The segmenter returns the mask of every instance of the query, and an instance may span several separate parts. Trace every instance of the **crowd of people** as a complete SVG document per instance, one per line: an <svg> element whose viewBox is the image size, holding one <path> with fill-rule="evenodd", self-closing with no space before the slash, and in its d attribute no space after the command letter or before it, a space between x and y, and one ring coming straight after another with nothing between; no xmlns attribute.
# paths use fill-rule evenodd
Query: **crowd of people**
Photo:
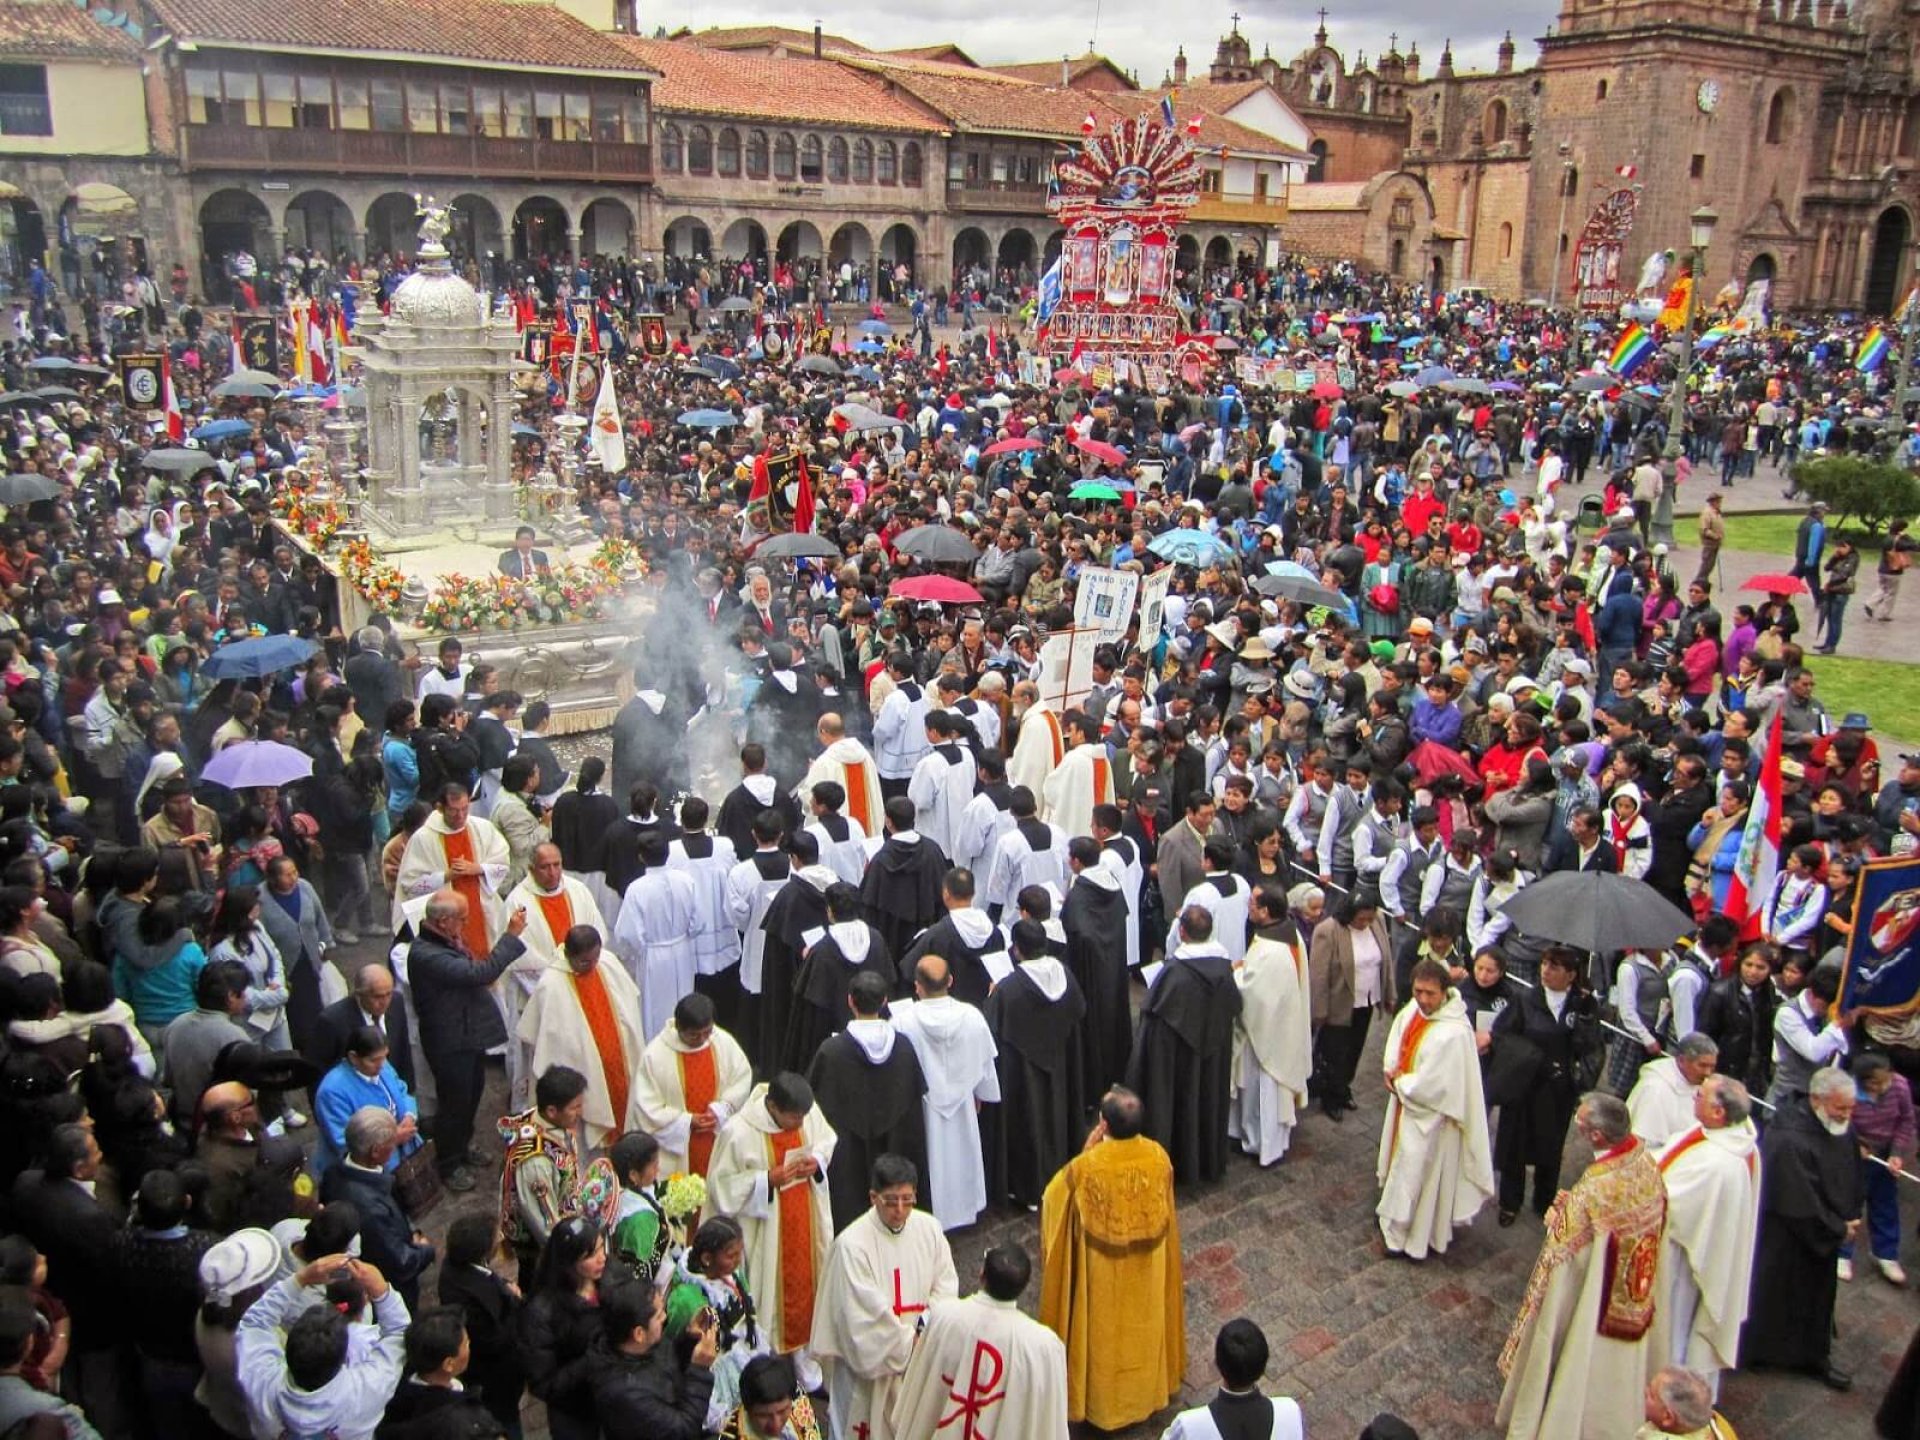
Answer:
<svg viewBox="0 0 1920 1440"><path fill-rule="evenodd" d="M1623 386L1584 385L1591 335L1567 315L1429 295L1336 265L1222 272L1193 289L1194 315L1257 357L1307 350L1350 376L1316 396L1244 385L1224 366L1158 394L1035 365L1010 320L934 344L940 310L1033 277L966 277L852 347L797 300L860 297L857 277L686 269L657 280L599 261L504 278L531 314L588 294L603 306L630 467L579 470L581 515L643 557L629 699L606 738L556 743L547 702L502 688L482 635L409 652L385 615L349 632L347 582L282 515L287 494L332 461L279 402L215 397L231 348L224 317L184 295L124 317L37 292L0 355L0 445L13 471L54 485L0 523L0 1103L12 1123L0 1312L0 1430L110 1435L517 1436L529 1393L555 1436L926 1437L960 1415L981 1434L1143 1424L1179 1397L1187 1362L1177 1197L1288 1158L1296 1128L1384 1099L1376 1225L1383 1255L1440 1266L1460 1226L1544 1222L1543 1251L1500 1364L1510 1436L1709 1434L1722 1370L1771 1365L1844 1386L1831 1320L1864 1217L1874 1273L1902 1286L1897 1178L1915 1147L1910 1023L1837 1006L1861 866L1920 837L1920 754L1884 774L1867 715L1827 716L1805 654L1838 643L1859 557L1812 508L1794 562L1818 601L1716 594L1720 487L1787 483L1797 455L1884 439L1885 381L1851 372L1849 327L1766 329L1714 350L1687 411L1683 495L1710 487L1692 579L1650 537L1666 411ZM1601 871L1692 917L1672 944L1578 954L1514 922L1514 897ZM1041 659L1091 569L1171 573L1159 627L1123 617L1065 701ZM1218 1396L1171 1421L1179 1437L1304 1434L1294 1402L1260 1397L1267 1338L1245 1318L1217 1335ZM164 337L188 421L246 420L193 466L154 462L164 423L122 402L110 362L145 332ZM1779 879L1741 915L1726 914L1769 737L1781 735ZM824 559L779 555L790 512L755 486L756 456L803 455ZM220 785L222 751L255 739L285 744L312 769L279 785ZM963 1299L947 1234L1030 1211L1034 1242L995 1244ZM305 641L306 660L258 679L215 678L222 648L268 635ZM1888 535L1868 616L1890 621L1912 541ZM689 319L654 357L624 327L663 297ZM1595 466L1607 479L1597 532L1565 497ZM942 576L978 601L916 602L895 585ZM1905 1372L1881 1412L1886 1435L1915 1432ZM712 333L699 324L716 294L763 299ZM527 532L500 569L533 580L547 557ZM512 418L547 433L559 378ZM506 1113L483 1113L497 1064Z"/></svg>

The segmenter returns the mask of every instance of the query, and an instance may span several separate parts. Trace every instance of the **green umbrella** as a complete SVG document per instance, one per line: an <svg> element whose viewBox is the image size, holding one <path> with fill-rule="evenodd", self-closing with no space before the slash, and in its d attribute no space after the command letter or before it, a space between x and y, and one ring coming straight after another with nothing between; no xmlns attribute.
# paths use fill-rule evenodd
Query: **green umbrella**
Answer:
<svg viewBox="0 0 1920 1440"><path fill-rule="evenodd" d="M1115 501L1121 499L1121 492L1109 485L1096 482L1082 482L1074 486L1070 493L1071 498L1077 500L1093 499Z"/></svg>

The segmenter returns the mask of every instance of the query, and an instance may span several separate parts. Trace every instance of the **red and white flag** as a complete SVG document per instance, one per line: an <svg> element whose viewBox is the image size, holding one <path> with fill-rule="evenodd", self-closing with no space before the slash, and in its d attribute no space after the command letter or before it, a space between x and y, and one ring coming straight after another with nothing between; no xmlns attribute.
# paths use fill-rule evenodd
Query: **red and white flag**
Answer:
<svg viewBox="0 0 1920 1440"><path fill-rule="evenodd" d="M1637 176L1638 170L1637 165L1630 163L1617 166L1616 173L1619 178L1631 180Z"/></svg>
<svg viewBox="0 0 1920 1440"><path fill-rule="evenodd" d="M230 373L236 373L246 367L238 316L230 317Z"/></svg>
<svg viewBox="0 0 1920 1440"><path fill-rule="evenodd" d="M1782 717L1777 713L1770 724L1761 774L1748 813L1722 912L1739 926L1741 940L1757 939L1761 935L1765 909L1779 872L1783 830L1782 779Z"/></svg>
<svg viewBox="0 0 1920 1440"><path fill-rule="evenodd" d="M327 328L324 322L323 306L316 304L309 306L306 312L307 346L312 383L319 386L325 386L332 382L331 369L328 356Z"/></svg>
<svg viewBox="0 0 1920 1440"><path fill-rule="evenodd" d="M171 375L170 357L163 351L161 358L162 394L167 433L172 443L177 445L184 442L186 434L183 414L179 404Z"/></svg>

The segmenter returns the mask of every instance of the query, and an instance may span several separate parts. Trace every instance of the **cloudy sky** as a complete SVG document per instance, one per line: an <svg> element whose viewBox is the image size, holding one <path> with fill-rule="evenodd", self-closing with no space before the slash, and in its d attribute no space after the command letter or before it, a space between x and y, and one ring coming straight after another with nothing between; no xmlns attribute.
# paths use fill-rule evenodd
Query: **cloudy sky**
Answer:
<svg viewBox="0 0 1920 1440"><path fill-rule="evenodd" d="M1029 4L980 4L975 0L922 0L908 8L881 0L824 0L811 7L802 0L731 0L720 19L712 5L690 0L662 0L642 7L643 18L670 28L777 23L809 30L814 22L872 48L899 48L953 40L981 63L1035 60L1085 52L1091 39L1100 52L1138 73L1142 84L1156 85L1183 44L1195 73L1203 76L1219 36L1230 28L1234 4L1227 0L1215 18L1200 8L1183 9L1185 28L1168 30L1163 0L1074 0L1036 10ZM1282 6L1274 0L1237 5L1256 57L1264 46L1285 61L1309 45L1321 2L1326 4L1331 42L1349 56L1362 50L1370 59L1385 50L1389 33L1398 31L1402 50L1416 40L1428 75L1450 36L1459 68L1491 68L1503 30L1513 28L1523 67L1536 52L1531 40L1544 32L1558 10L1552 0L1525 0L1519 5L1488 0L1456 0L1443 14L1402 0L1309 0L1306 6Z"/></svg>

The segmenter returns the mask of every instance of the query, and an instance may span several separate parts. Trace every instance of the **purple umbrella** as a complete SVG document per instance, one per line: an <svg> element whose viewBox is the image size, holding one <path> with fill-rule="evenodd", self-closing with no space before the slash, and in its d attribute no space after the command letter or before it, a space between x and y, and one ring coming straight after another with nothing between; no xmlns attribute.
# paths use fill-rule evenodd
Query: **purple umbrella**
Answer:
<svg viewBox="0 0 1920 1440"><path fill-rule="evenodd" d="M271 741L244 741L229 745L211 759L201 775L204 780L235 790L266 786L282 786L313 775L313 762L305 753L289 745Z"/></svg>

